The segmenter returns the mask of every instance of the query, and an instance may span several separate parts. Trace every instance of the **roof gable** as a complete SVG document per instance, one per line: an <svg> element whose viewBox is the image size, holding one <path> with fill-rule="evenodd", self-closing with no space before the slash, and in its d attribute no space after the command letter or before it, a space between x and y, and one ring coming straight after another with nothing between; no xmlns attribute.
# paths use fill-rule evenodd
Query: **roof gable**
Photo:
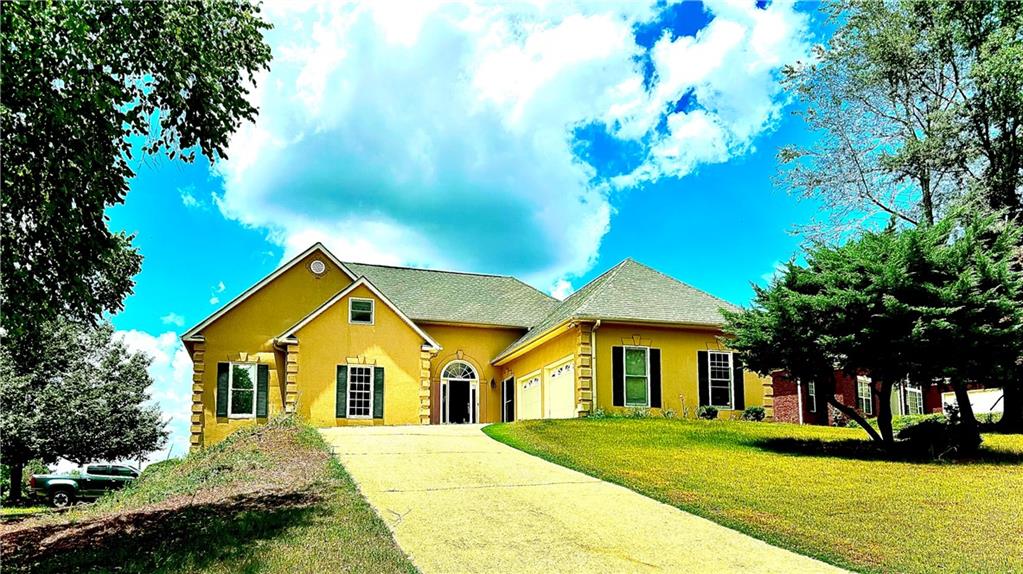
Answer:
<svg viewBox="0 0 1023 574"><path fill-rule="evenodd" d="M321 243L317 242L307 249L276 269L251 287L236 297L212 314L185 332L180 339L184 341L196 341L201 340L201 331L228 313L237 306L272 282L277 278L283 275L314 253L318 252L331 262L353 281L357 279L356 275L339 260Z"/></svg>
<svg viewBox="0 0 1023 574"><path fill-rule="evenodd" d="M725 322L720 309L739 310L736 306L635 261L630 258L625 260L585 285L566 299L542 321L498 355L494 361L501 360L551 330L572 319L594 319L692 325L719 326Z"/></svg>
<svg viewBox="0 0 1023 574"><path fill-rule="evenodd" d="M368 278L387 295L415 321L488 325L528 328L540 322L558 305L558 301L513 277L354 263L345 263L352 271Z"/></svg>
<svg viewBox="0 0 1023 574"><path fill-rule="evenodd" d="M442 349L441 345L426 333L387 297L365 277L360 278L328 300L297 323L276 338L283 341L294 340L295 334L323 313L346 297L357 289L363 286L370 290L375 297L389 308L405 323L414 331L421 336L428 346L435 350Z"/></svg>

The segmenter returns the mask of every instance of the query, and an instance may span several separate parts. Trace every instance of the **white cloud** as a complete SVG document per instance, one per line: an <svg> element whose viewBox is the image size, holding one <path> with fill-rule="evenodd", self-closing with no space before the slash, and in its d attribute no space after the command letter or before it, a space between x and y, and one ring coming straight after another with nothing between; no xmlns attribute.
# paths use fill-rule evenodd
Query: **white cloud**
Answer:
<svg viewBox="0 0 1023 574"><path fill-rule="evenodd" d="M172 325L180 327L183 326L185 321L183 316L173 312L171 312L166 315L162 316L161 319L162 323L169 325Z"/></svg>
<svg viewBox="0 0 1023 574"><path fill-rule="evenodd" d="M223 281L219 281L216 285L211 288L211 296L208 302L212 305L216 305L220 303L220 299L219 295L225 291L226 287Z"/></svg>
<svg viewBox="0 0 1023 574"><path fill-rule="evenodd" d="M178 191L184 206L189 207L197 207L200 205L200 201L195 197L194 192L195 191L194 186L178 187Z"/></svg>
<svg viewBox="0 0 1023 574"><path fill-rule="evenodd" d="M550 291L550 295L556 299L563 300L573 293L574 289L572 285L569 281L562 279L558 279L554 284Z"/></svg>
<svg viewBox="0 0 1023 574"><path fill-rule="evenodd" d="M128 330L118 332L130 349L148 354L153 360L148 371L155 381L150 388L151 400L159 405L170 432L169 442L166 448L150 455L149 461L154 462L172 456L179 457L187 454L189 446L191 406L192 362L176 333L169 331L156 336L143 331Z"/></svg>
<svg viewBox="0 0 1023 574"><path fill-rule="evenodd" d="M645 83L642 58L645 49L635 43L634 27L658 16L654 8L630 0L619 3L488 4L414 3L271 3L265 11L277 26L268 36L276 58L251 95L261 110L257 122L238 130L220 167L225 190L214 200L224 215L267 232L289 257L319 239L344 259L514 273L542 286L585 273L593 262L614 210L609 196L613 187L633 187L663 177L682 177L704 164L722 162L751 148L756 138L776 121L782 105L777 79L778 68L806 52L805 18L784 1L773 2L767 10L756 9L751 2L709 2L714 19L694 37L664 35L646 55L655 69L653 79ZM573 132L587 125L602 125L619 141L640 145L635 170L606 176L575 154ZM689 93L698 107L673 112L675 102Z"/></svg>
<svg viewBox="0 0 1023 574"><path fill-rule="evenodd" d="M210 206L210 202L199 198L196 194L196 190L194 185L183 186L177 189L183 205L188 208L207 210ZM211 200L213 196L211 193Z"/></svg>
<svg viewBox="0 0 1023 574"><path fill-rule="evenodd" d="M781 261L775 261L772 266L771 270L760 275L761 283L768 285L776 278L782 275L786 268L786 264Z"/></svg>

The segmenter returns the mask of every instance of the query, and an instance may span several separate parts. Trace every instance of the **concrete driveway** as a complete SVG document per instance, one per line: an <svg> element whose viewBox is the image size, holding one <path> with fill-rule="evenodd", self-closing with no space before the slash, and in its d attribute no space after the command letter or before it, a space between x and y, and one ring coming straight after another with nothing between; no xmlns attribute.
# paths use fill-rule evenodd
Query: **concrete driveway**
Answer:
<svg viewBox="0 0 1023 574"><path fill-rule="evenodd" d="M332 428L320 430L370 503L393 530L398 543L424 573L648 572L841 572L832 566L776 547L620 487L553 464L503 445L481 433L479 425Z"/></svg>

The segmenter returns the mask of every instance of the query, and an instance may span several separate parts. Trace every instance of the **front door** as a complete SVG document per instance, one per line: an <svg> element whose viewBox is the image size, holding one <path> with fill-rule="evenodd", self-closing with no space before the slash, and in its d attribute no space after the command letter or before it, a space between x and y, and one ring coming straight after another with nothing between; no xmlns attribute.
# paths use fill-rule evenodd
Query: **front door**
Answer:
<svg viewBox="0 0 1023 574"><path fill-rule="evenodd" d="M515 395L514 378L510 377L502 383L503 402L502 419L503 422L510 422L514 421L514 399Z"/></svg>
<svg viewBox="0 0 1023 574"><path fill-rule="evenodd" d="M450 380L442 382L442 422L453 424L469 424L477 422L478 402L478 383L474 381L460 380Z"/></svg>

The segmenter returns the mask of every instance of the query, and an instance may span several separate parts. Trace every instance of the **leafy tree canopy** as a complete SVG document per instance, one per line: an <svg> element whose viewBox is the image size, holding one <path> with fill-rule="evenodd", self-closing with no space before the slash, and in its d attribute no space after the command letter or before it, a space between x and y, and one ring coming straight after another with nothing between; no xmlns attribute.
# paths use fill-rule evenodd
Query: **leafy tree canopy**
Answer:
<svg viewBox="0 0 1023 574"><path fill-rule="evenodd" d="M1023 3L1007 0L960 2L949 0L833 0L827 8L838 28L826 45L817 48L814 60L787 68L787 84L804 106L803 116L820 137L808 147L784 147L779 156L785 166L781 182L794 193L824 202L829 219L810 229L818 236L835 236L860 227L865 222L895 218L904 225L933 224L968 193L977 194L992 210L1004 212L1012 219L1023 220Z"/></svg>
<svg viewBox="0 0 1023 574"><path fill-rule="evenodd" d="M61 458L80 464L98 460L112 460L138 457L158 449L166 442L167 432L158 407L150 403L147 388L153 382L147 371L151 359L144 354L130 351L108 322L90 328L66 321L55 321L42 331L40 360L30 372L23 372L14 364L8 347L0 348L0 427L4 440L0 461L12 468L12 484L19 484L22 465L35 458L49 464Z"/></svg>
<svg viewBox="0 0 1023 574"><path fill-rule="evenodd" d="M80 0L59 2L8 1L0 12L0 41L2 45L2 94L0 98L0 130L2 134L2 183L0 296L3 308L0 322L9 337L39 336L38 326L59 316L92 320L105 311L119 311L140 267L141 255L130 245L133 237L108 231L104 208L123 201L132 172L132 136L144 138L143 152L193 160L198 151L211 160L223 155L230 135L258 112L245 97L258 72L267 68L271 54L261 34L270 26L260 18L258 7L244 0L172 2L115 1L95 2Z"/></svg>
<svg viewBox="0 0 1023 574"><path fill-rule="evenodd" d="M981 216L962 211L935 225L902 230L891 228L878 232L868 232L838 247L816 244L807 251L805 267L791 262L767 288L756 288L753 308L737 313L727 313L726 334L734 338L728 342L751 368L764 374L782 368L794 377L818 383L831 404L846 413L829 392L835 368L854 375L866 371L883 386L907 380L926 385L947 380L964 393L967 384L997 381L1009 386L1020 382L1013 379L1023 357L1023 282L1018 227L993 215ZM878 440L892 441L890 421L879 420L881 435L868 431ZM974 416L964 408L964 421L976 428ZM881 393L882 409L887 405L888 393Z"/></svg>

